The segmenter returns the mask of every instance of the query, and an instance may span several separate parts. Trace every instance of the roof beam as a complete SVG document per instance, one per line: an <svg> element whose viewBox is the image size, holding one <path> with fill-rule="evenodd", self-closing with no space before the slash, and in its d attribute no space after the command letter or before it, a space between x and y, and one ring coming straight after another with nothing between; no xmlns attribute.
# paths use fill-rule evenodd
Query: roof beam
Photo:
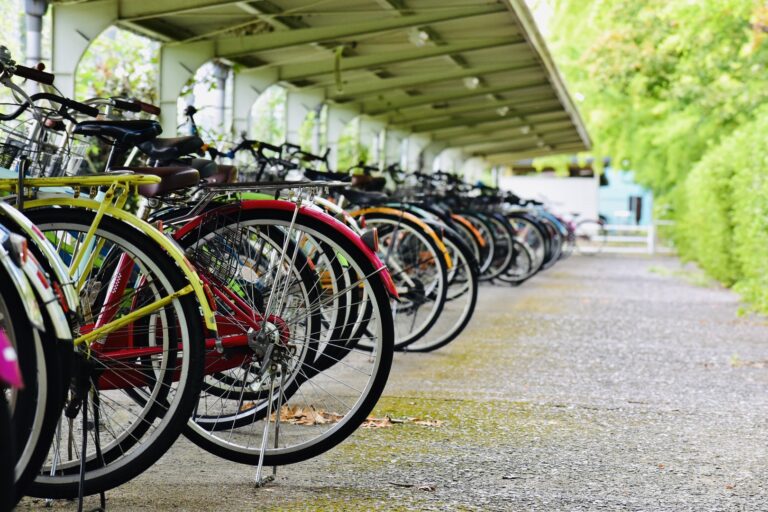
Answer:
<svg viewBox="0 0 768 512"><path fill-rule="evenodd" d="M541 71L541 67L537 64L506 63L504 64L464 69L458 69L440 73L424 73L393 78L381 79L374 81L353 81L351 85L345 86L342 92L337 92L335 87L325 87L327 98L338 101L347 100L357 100L361 97L369 96L399 88L407 88L428 85L462 78L495 74L514 71L522 72L535 71Z"/></svg>
<svg viewBox="0 0 768 512"><path fill-rule="evenodd" d="M517 126L521 127L534 124L538 122L561 120L568 116L562 109L558 110L538 113L513 113L505 118L494 116L458 122L444 128L432 130L430 133L432 140L439 141L449 140L452 138L465 134L469 128L472 128L472 133L492 133L497 130Z"/></svg>
<svg viewBox="0 0 768 512"><path fill-rule="evenodd" d="M464 144L451 147L458 147L468 152L480 152L494 150L500 147L508 148L511 144L523 141L534 141L534 146L540 142L544 142L544 144L551 145L558 141L568 142L580 140L578 134L571 125L570 130L562 130L541 134L534 133L522 134L518 133L517 137L509 137L505 139L490 140L486 142L479 142L468 144Z"/></svg>
<svg viewBox="0 0 768 512"><path fill-rule="evenodd" d="M542 139L534 137L532 140L537 142L530 144L531 140L524 142L514 141L504 144L499 144L492 146L488 146L483 149L478 149L469 152L476 155L488 155L509 153L519 151L528 148L534 150L540 148L553 148L559 146L567 145L575 143L581 143L583 148L584 146L580 139L580 135L574 131L574 138L571 140L564 140L557 143L548 143Z"/></svg>
<svg viewBox="0 0 768 512"><path fill-rule="evenodd" d="M498 153L486 153L475 155L484 157L492 164L511 164L519 160L523 159L569 152L580 151L586 150L586 145L582 142L576 143L564 143L552 146L551 144L549 148L539 147L527 149L517 149L505 150Z"/></svg>
<svg viewBox="0 0 768 512"><path fill-rule="evenodd" d="M572 128L572 124L570 120L557 121L544 123L534 123L523 120L519 122L505 127L498 128L489 133L477 133L473 131L469 133L441 141L450 146L462 146L486 142L497 142L515 138L523 135L539 133L537 134L551 133L547 131L560 131L564 128Z"/></svg>
<svg viewBox="0 0 768 512"><path fill-rule="evenodd" d="M458 92L454 91L443 93L421 95L369 103L363 102L360 106L363 113L370 115L382 115L394 110L400 110L420 107L436 103L440 103L487 95L513 93L516 99L534 95L551 94L549 83L540 79L513 84L507 84L500 86L471 89Z"/></svg>
<svg viewBox="0 0 768 512"><path fill-rule="evenodd" d="M120 0L118 4L118 19L128 21L137 21L188 13L206 9L213 8L239 3L243 0L167 0L151 2L150 1Z"/></svg>
<svg viewBox="0 0 768 512"><path fill-rule="evenodd" d="M444 130L453 127L457 127L469 125L474 125L478 122L490 121L501 119L510 119L539 114L545 114L553 111L553 107L549 106L545 107L528 108L522 111L518 103L516 111L514 106L506 115L502 115L496 111L479 116L463 116L455 117L444 120L421 123L415 123L410 125L410 130L415 133L436 132ZM561 111L561 109L556 110Z"/></svg>
<svg viewBox="0 0 768 512"><path fill-rule="evenodd" d="M462 43L448 44L442 46L416 47L396 52L384 52L363 56L342 58L340 64L341 72L370 68L374 68L387 65L422 60L437 57L453 53L459 53L482 50L506 46L518 47L522 49L527 48L527 43L517 35L513 37L493 38L484 38ZM300 62L279 66L279 75L281 80L297 80L309 78L314 76L334 73L335 67L334 58L327 56L323 58L305 62ZM510 48L511 53L515 48Z"/></svg>
<svg viewBox="0 0 768 512"><path fill-rule="evenodd" d="M246 54L332 40L361 35L367 35L410 27L502 12L507 12L506 8L499 4L487 4L468 7L445 7L433 12L353 23L276 32L237 37L233 36L216 39L217 56L231 58Z"/></svg>
<svg viewBox="0 0 768 512"><path fill-rule="evenodd" d="M459 114L477 114L494 110L504 107L509 107L509 115L515 116L515 109L520 107L512 101L503 99L491 101L483 97L481 101L477 101L469 103L462 103L454 107L434 108L415 110L408 111L406 114L393 114L387 117L388 123L401 124L424 124L430 122L441 121L448 122L455 120L455 116ZM526 107L536 108L547 107L558 108L559 104L555 98L546 101L530 102L526 101Z"/></svg>

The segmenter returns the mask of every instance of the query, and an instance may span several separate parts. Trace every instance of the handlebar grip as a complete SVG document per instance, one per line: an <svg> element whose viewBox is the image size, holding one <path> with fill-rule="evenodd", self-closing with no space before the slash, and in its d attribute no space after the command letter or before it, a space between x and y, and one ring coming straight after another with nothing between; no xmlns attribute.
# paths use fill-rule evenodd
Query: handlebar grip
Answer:
<svg viewBox="0 0 768 512"><path fill-rule="evenodd" d="M142 111L151 115L157 116L161 116L161 107L149 103L141 102L143 101L134 100L134 103L138 105Z"/></svg>
<svg viewBox="0 0 768 512"><path fill-rule="evenodd" d="M141 106L131 101L127 101L115 98L111 98L114 106L115 107L121 110L132 112L141 112L142 110Z"/></svg>
<svg viewBox="0 0 768 512"><path fill-rule="evenodd" d="M100 114L97 108L66 98L61 97L50 93L36 93L31 96L32 101L36 101L40 99L44 99L58 103L72 110L74 110L91 117L96 117Z"/></svg>
<svg viewBox="0 0 768 512"><path fill-rule="evenodd" d="M65 98L59 98L57 97L56 101L59 101L63 105L72 110L79 112L84 115L91 117L97 117L100 113L98 109L82 103L72 100Z"/></svg>
<svg viewBox="0 0 768 512"><path fill-rule="evenodd" d="M14 71L14 75L48 85L52 85L56 75L21 65L16 65Z"/></svg>

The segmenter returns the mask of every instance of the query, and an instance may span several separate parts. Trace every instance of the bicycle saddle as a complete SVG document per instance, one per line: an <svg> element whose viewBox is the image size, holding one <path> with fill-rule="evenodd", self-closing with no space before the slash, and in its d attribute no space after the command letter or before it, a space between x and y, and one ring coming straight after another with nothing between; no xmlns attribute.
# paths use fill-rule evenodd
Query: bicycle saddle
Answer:
<svg viewBox="0 0 768 512"><path fill-rule="evenodd" d="M117 171L130 171L136 174L154 175L161 178L161 182L154 184L140 185L138 190L141 195L145 197L155 197L164 195L171 192L198 185L200 180L200 176L197 170L189 167L118 167L110 170Z"/></svg>
<svg viewBox="0 0 768 512"><path fill-rule="evenodd" d="M387 195L380 192L363 191L349 188L345 188L342 193L347 200L356 205L361 206L367 206L381 204L389 200Z"/></svg>
<svg viewBox="0 0 768 512"><path fill-rule="evenodd" d="M213 184L230 183L235 181L237 170L237 166L225 165L216 165L215 173L204 176L205 182L208 184Z"/></svg>
<svg viewBox="0 0 768 512"><path fill-rule="evenodd" d="M319 171L308 169L304 169L304 174L309 180L314 181L343 181L347 182L351 181L352 177L350 174L344 173Z"/></svg>
<svg viewBox="0 0 768 512"><path fill-rule="evenodd" d="M181 163L188 166L198 170L200 177L204 179L217 174L219 166L212 160L200 158L192 158L194 159L184 160Z"/></svg>
<svg viewBox="0 0 768 512"><path fill-rule="evenodd" d="M211 184L227 183L233 181L237 169L235 166L218 164L212 160L200 158L194 158L192 159L184 159L179 161L179 165L191 167L198 171L201 179L205 180L206 183Z"/></svg>
<svg viewBox="0 0 768 512"><path fill-rule="evenodd" d="M165 138L154 138L138 144L138 148L143 152L155 160L164 161L174 160L201 150L204 145L203 140L196 136L183 136L185 137Z"/></svg>
<svg viewBox="0 0 768 512"><path fill-rule="evenodd" d="M160 125L157 121L151 120L91 120L77 123L74 128L73 133L88 136L98 136L110 138L114 140L118 146L132 146L157 137L163 131Z"/></svg>

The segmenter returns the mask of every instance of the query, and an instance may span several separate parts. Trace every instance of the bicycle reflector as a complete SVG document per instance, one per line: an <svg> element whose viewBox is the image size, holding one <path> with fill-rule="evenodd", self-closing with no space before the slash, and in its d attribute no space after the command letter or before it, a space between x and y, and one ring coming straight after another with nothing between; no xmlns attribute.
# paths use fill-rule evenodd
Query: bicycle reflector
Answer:
<svg viewBox="0 0 768 512"><path fill-rule="evenodd" d="M8 250L12 259L16 265L21 266L26 262L29 256L28 244L26 238L11 232L6 249Z"/></svg>
<svg viewBox="0 0 768 512"><path fill-rule="evenodd" d="M364 242L366 246L374 252L378 252L379 246L379 242L378 231L376 227L364 230L361 236L362 241Z"/></svg>

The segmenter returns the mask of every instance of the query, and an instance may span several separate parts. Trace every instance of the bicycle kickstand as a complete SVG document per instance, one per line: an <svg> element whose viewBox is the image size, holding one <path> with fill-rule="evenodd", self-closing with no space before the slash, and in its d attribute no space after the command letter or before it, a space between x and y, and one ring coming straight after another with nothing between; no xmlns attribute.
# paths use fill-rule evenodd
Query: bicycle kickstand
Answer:
<svg viewBox="0 0 768 512"><path fill-rule="evenodd" d="M258 463L256 473L255 482L257 489L273 481L275 477L275 472L273 469L273 474L266 477L262 477L265 453L268 445L269 429L272 412L272 406L274 398L274 394L276 381L280 372L280 365L274 365L270 370L270 389L269 393L265 420ZM276 418L276 431L275 442L277 442L277 435L280 413L281 413L279 405L275 414ZM280 396L282 395L282 390L279 390Z"/></svg>

